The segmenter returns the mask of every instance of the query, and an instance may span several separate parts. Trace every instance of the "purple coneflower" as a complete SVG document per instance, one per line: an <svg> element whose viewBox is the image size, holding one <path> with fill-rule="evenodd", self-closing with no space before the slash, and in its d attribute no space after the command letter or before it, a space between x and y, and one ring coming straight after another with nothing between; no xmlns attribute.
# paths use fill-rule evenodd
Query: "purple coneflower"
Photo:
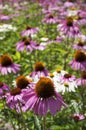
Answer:
<svg viewBox="0 0 86 130"><path fill-rule="evenodd" d="M29 89L31 85L32 88L32 84L33 85L31 80L30 80L26 77L22 75L20 77L19 75L16 79L16 85L15 86L17 87L11 90L9 91L11 92L7 93L6 101L8 106L12 109L14 109L18 112L20 112L20 108L21 110L23 105L24 107L24 101L22 100L23 94L27 91L27 87Z"/></svg>
<svg viewBox="0 0 86 130"><path fill-rule="evenodd" d="M20 77L19 75L16 79L16 86L21 89L29 88L30 87L30 83L32 83L32 80L22 75Z"/></svg>
<svg viewBox="0 0 86 130"><path fill-rule="evenodd" d="M58 21L57 17L54 17L53 14L48 14L42 21L43 23L54 24L58 22Z"/></svg>
<svg viewBox="0 0 86 130"><path fill-rule="evenodd" d="M86 55L83 51L79 50L77 50L75 54L74 58L70 63L71 68L75 69L76 70L83 70L81 71L86 70Z"/></svg>
<svg viewBox="0 0 86 130"><path fill-rule="evenodd" d="M77 44L73 45L73 48L77 50L86 50L86 45L84 44L85 43L80 40Z"/></svg>
<svg viewBox="0 0 86 130"><path fill-rule="evenodd" d="M82 86L86 85L86 70L82 72L81 78L76 79L76 82L78 86Z"/></svg>
<svg viewBox="0 0 86 130"><path fill-rule="evenodd" d="M5 20L10 20L12 18L10 16L3 14L1 15L0 16L0 20L7 21Z"/></svg>
<svg viewBox="0 0 86 130"><path fill-rule="evenodd" d="M13 109L17 111L17 112L21 112L22 107L24 104L23 99L22 101L23 93L21 89L17 87L18 88L15 88L11 90L10 91L10 92L6 94L6 103L10 109Z"/></svg>
<svg viewBox="0 0 86 130"><path fill-rule="evenodd" d="M27 37L32 35L33 34L37 33L39 30L39 28L35 28L28 26L27 27L25 31L24 29L21 33L21 36L27 36Z"/></svg>
<svg viewBox="0 0 86 130"><path fill-rule="evenodd" d="M59 24L57 30L57 31L61 31L64 35L66 35L70 37L77 37L80 33L79 27L77 22L72 19L74 18L70 17L67 17L67 19L63 21L61 21L63 22Z"/></svg>
<svg viewBox="0 0 86 130"><path fill-rule="evenodd" d="M61 83L66 82L70 82L75 81L76 77L75 79L75 76L68 73L63 74L65 75L59 77L59 79Z"/></svg>
<svg viewBox="0 0 86 130"><path fill-rule="evenodd" d="M7 75L7 74L12 72L15 73L20 70L20 65L18 64L13 63L13 61L11 57L7 54L3 54L0 58L0 71L2 75Z"/></svg>
<svg viewBox="0 0 86 130"><path fill-rule="evenodd" d="M65 107L67 106L64 102L62 98L55 90L54 85L50 78L42 77L36 84L34 88L30 88L28 91L29 92L26 92L23 98L26 102L25 106L23 107L23 111L29 110L33 110L35 114L42 115L46 115L49 109L51 111L49 112L53 115L56 114L57 111L61 111L61 107L63 106Z"/></svg>
<svg viewBox="0 0 86 130"><path fill-rule="evenodd" d="M51 0L46 0L42 1L44 0L40 0L38 1L40 6L48 8L51 7L55 7L57 4L58 2L58 4L62 2L59 0L53 0L55 1Z"/></svg>
<svg viewBox="0 0 86 130"><path fill-rule="evenodd" d="M12 18L17 17L21 16L20 15L20 13L15 13L11 15Z"/></svg>
<svg viewBox="0 0 86 130"><path fill-rule="evenodd" d="M81 25L85 25L86 23L86 12L81 10L79 10L79 11L76 18L77 18L78 23Z"/></svg>
<svg viewBox="0 0 86 130"><path fill-rule="evenodd" d="M73 113L73 118L75 121L79 121L85 119L85 116L82 114L75 113L74 115Z"/></svg>
<svg viewBox="0 0 86 130"><path fill-rule="evenodd" d="M16 45L17 50L20 51L24 51L25 48L28 53L28 51L32 52L34 50L41 50L45 49L45 46L39 44L32 40L28 38L27 40L27 38L23 38L22 41L18 42Z"/></svg>
<svg viewBox="0 0 86 130"><path fill-rule="evenodd" d="M47 8L43 8L42 10L43 14L48 14L54 11L59 11L60 7L56 5L57 6L52 7L50 6Z"/></svg>
<svg viewBox="0 0 86 130"><path fill-rule="evenodd" d="M5 95L7 91L8 93L10 89L9 86L2 82L0 82L0 99L5 98Z"/></svg>
<svg viewBox="0 0 86 130"><path fill-rule="evenodd" d="M56 42L60 43L64 41L65 37L64 35L60 35L56 37Z"/></svg>
<svg viewBox="0 0 86 130"><path fill-rule="evenodd" d="M74 0L68 0L64 3L64 7L67 8L74 6L75 4Z"/></svg>
<svg viewBox="0 0 86 130"><path fill-rule="evenodd" d="M48 70L47 70L42 62L36 62L34 66L34 71L30 74L31 78L35 81L37 80L37 82L40 77L48 76L48 72L49 74Z"/></svg>

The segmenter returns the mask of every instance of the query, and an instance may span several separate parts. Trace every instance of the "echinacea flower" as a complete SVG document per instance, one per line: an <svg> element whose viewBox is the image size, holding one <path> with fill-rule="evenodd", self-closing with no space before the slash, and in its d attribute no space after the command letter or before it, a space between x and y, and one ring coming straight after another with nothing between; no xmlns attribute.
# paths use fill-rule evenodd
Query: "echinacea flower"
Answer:
<svg viewBox="0 0 86 130"><path fill-rule="evenodd" d="M76 19L80 25L85 25L86 23L86 11L79 10L77 15L76 18Z"/></svg>
<svg viewBox="0 0 86 130"><path fill-rule="evenodd" d="M67 9L67 14L65 15L72 17L70 16L75 17L76 17L78 13L79 10L75 7L72 7Z"/></svg>
<svg viewBox="0 0 86 130"><path fill-rule="evenodd" d="M2 75L7 75L9 73L13 72L14 73L18 73L16 72L20 70L20 65L18 64L13 63L13 61L11 57L7 54L3 54L0 58L0 71Z"/></svg>
<svg viewBox="0 0 86 130"><path fill-rule="evenodd" d="M39 78L44 76L48 76L48 72L49 74L48 70L47 70L42 62L36 62L34 66L34 70L30 75L30 76L34 81L38 81Z"/></svg>
<svg viewBox="0 0 86 130"><path fill-rule="evenodd" d="M59 82L58 79L54 79L56 80L53 80L55 86L55 90L58 92L61 92L63 94L66 92L75 92L77 90L75 90L77 87L76 81L68 81L64 79L64 82Z"/></svg>
<svg viewBox="0 0 86 130"><path fill-rule="evenodd" d="M86 41L86 35L82 34L80 34L78 38L79 38L80 41L85 43Z"/></svg>
<svg viewBox="0 0 86 130"><path fill-rule="evenodd" d="M68 73L63 74L65 75L59 77L60 84L61 83L68 82L72 82L76 80L75 76Z"/></svg>
<svg viewBox="0 0 86 130"><path fill-rule="evenodd" d="M31 81L32 80L22 75L21 75L17 77L14 85L15 87L15 88L10 90L6 95L6 102L8 106L12 109L14 109L18 112L20 112L22 106L24 106L24 103L22 99L23 95L23 91L24 93L28 90L26 89L29 89L31 85L31 87L35 84Z"/></svg>
<svg viewBox="0 0 86 130"><path fill-rule="evenodd" d="M75 69L76 70L82 70L82 71L86 70L86 55L83 51L79 50L77 50L75 54L74 58L70 63L71 68Z"/></svg>
<svg viewBox="0 0 86 130"><path fill-rule="evenodd" d="M68 0L64 3L64 7L67 8L71 7L75 5L75 2L72 0Z"/></svg>
<svg viewBox="0 0 86 130"><path fill-rule="evenodd" d="M45 46L39 44L32 40L28 38L27 40L27 38L23 38L22 41L18 42L16 45L17 50L20 51L24 51L25 48L28 53L28 51L31 52L34 50L41 50L45 49Z"/></svg>
<svg viewBox="0 0 86 130"><path fill-rule="evenodd" d="M42 37L40 40L43 42L47 42L48 40L48 38L46 37Z"/></svg>
<svg viewBox="0 0 86 130"><path fill-rule="evenodd" d="M79 121L85 119L85 116L82 114L75 113L74 115L73 113L73 118L75 121Z"/></svg>
<svg viewBox="0 0 86 130"><path fill-rule="evenodd" d="M32 83L32 80L31 79L26 77L22 75L21 75L17 77L16 80L16 87L20 88L21 89L29 88L31 83Z"/></svg>
<svg viewBox="0 0 86 130"><path fill-rule="evenodd" d="M7 91L8 93L10 89L9 86L2 82L0 82L0 99L5 98L5 95Z"/></svg>
<svg viewBox="0 0 86 130"><path fill-rule="evenodd" d="M58 22L58 21L57 17L54 17L53 14L49 14L46 16L45 17L42 21L43 23L54 24Z"/></svg>
<svg viewBox="0 0 86 130"><path fill-rule="evenodd" d="M50 76L53 81L54 79L54 81L58 79L59 82L59 78L65 74L66 73L68 73L60 68L57 68L55 72L54 70L54 72L49 74L49 76Z"/></svg>
<svg viewBox="0 0 86 130"><path fill-rule="evenodd" d="M77 88L76 80L75 76L70 74L65 71L60 69L59 67L56 71L57 72L50 73L50 75L49 75L51 79L54 83L55 87L55 90L58 92L62 92L64 94L66 92L71 92L71 91L75 92L75 88Z"/></svg>
<svg viewBox="0 0 86 130"><path fill-rule="evenodd" d="M40 6L49 8L49 6L54 6L52 5L56 3L56 0L55 2L54 0L52 4L52 0L50 1L51 0L46 0L42 1L44 0L39 0L38 2ZM34 1L35 0L33 0L33 1Z"/></svg>
<svg viewBox="0 0 86 130"><path fill-rule="evenodd" d="M24 29L21 33L21 36L27 36L27 37L32 35L33 34L37 33L39 30L39 28L35 28L28 26L27 27L25 31Z"/></svg>
<svg viewBox="0 0 86 130"><path fill-rule="evenodd" d="M6 21L11 19L11 17L7 15L3 14L1 15L0 16L0 20Z"/></svg>
<svg viewBox="0 0 86 130"><path fill-rule="evenodd" d="M60 84L60 93L61 91L64 95L65 92L76 92L76 90L77 86L76 81L71 81L73 82L65 82L62 84ZM58 92L58 88L56 86L56 88Z"/></svg>
<svg viewBox="0 0 86 130"><path fill-rule="evenodd" d="M78 86L82 86L86 85L86 70L84 71L82 71L81 78L76 79L76 82Z"/></svg>
<svg viewBox="0 0 86 130"><path fill-rule="evenodd" d="M73 45L73 48L77 50L86 50L86 45L83 43L85 42L79 41L77 44Z"/></svg>
<svg viewBox="0 0 86 130"><path fill-rule="evenodd" d="M56 42L60 43L64 41L65 37L64 35L60 35L56 37Z"/></svg>
<svg viewBox="0 0 86 130"><path fill-rule="evenodd" d="M14 33L17 29L18 28L14 27L10 24L1 24L0 27L0 32L3 33L13 31Z"/></svg>
<svg viewBox="0 0 86 130"><path fill-rule="evenodd" d="M21 89L17 87L18 88L11 89L9 93L6 94L6 103L9 108L13 110L16 110L18 113L21 112L22 107L24 104L23 99L22 101L23 93L22 91L24 90L21 90Z"/></svg>
<svg viewBox="0 0 86 130"><path fill-rule="evenodd" d="M69 37L73 37L71 38L76 37L80 34L80 30L77 22L72 19L74 18L70 17L67 17L67 19L61 22L57 27L57 31L61 31L63 34L68 36Z"/></svg>
<svg viewBox="0 0 86 130"><path fill-rule="evenodd" d="M43 77L36 83L35 87L29 89L24 95L23 100L25 101L25 105L22 109L23 111L30 110L34 111L35 114L42 115L46 115L48 111L49 110L52 115L56 114L57 111L61 111L61 108L62 106L67 107L67 106L64 102L62 98L55 90L54 85L50 78Z"/></svg>
<svg viewBox="0 0 86 130"><path fill-rule="evenodd" d="M40 37L40 45L45 46L49 45L48 44L48 40L50 40L46 37L42 37L41 39Z"/></svg>

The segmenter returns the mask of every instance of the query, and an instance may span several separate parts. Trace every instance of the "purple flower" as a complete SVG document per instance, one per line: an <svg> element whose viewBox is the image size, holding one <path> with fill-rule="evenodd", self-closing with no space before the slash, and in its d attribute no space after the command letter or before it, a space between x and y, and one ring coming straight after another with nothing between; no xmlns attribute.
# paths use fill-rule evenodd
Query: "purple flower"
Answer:
<svg viewBox="0 0 86 130"><path fill-rule="evenodd" d="M60 35L62 36L57 36L56 39L57 42L60 43L64 41L65 37L64 35Z"/></svg>
<svg viewBox="0 0 86 130"><path fill-rule="evenodd" d="M86 18L80 17L82 16L77 16L77 21L79 24L80 25L85 25L86 23Z"/></svg>
<svg viewBox="0 0 86 130"><path fill-rule="evenodd" d="M20 13L15 13L11 15L12 18L17 17L21 16L20 15Z"/></svg>
<svg viewBox="0 0 86 130"><path fill-rule="evenodd" d="M42 115L46 115L49 109L51 111L49 112L53 115L56 114L57 111L61 111L61 107L63 106L65 107L67 106L64 102L61 96L56 92L55 93L55 89L53 83L50 79L51 78L46 78L45 77L41 78L36 84L35 87L31 88L25 93L23 98L25 102L26 102L24 107L23 108L22 107L23 111L30 110L34 111L35 114Z"/></svg>
<svg viewBox="0 0 86 130"><path fill-rule="evenodd" d="M42 62L36 62L34 66L34 70L30 75L30 76L33 80L37 80L41 77L48 76L48 71L45 67Z"/></svg>
<svg viewBox="0 0 86 130"><path fill-rule="evenodd" d="M11 19L11 17L7 15L3 14L1 15L0 16L0 20L5 20L3 21Z"/></svg>
<svg viewBox="0 0 86 130"><path fill-rule="evenodd" d="M27 36L27 37L38 32L39 30L39 28L33 28L29 26L25 29L27 30L23 30L21 33L21 36Z"/></svg>
<svg viewBox="0 0 86 130"><path fill-rule="evenodd" d="M9 90L9 86L2 82L0 82L0 99L5 98L6 94L6 92L9 92L10 88Z"/></svg>
<svg viewBox="0 0 86 130"><path fill-rule="evenodd" d="M53 14L48 14L42 21L43 23L54 24L58 22L58 21L57 17L54 17Z"/></svg>
<svg viewBox="0 0 86 130"><path fill-rule="evenodd" d="M86 25L86 19L80 18L78 18L78 23L81 25Z"/></svg>
<svg viewBox="0 0 86 130"><path fill-rule="evenodd" d="M68 17L67 19L61 22L58 26L57 31L61 31L63 34L68 36L69 37L77 37L80 33L79 27L77 22L73 20L73 18L72 17Z"/></svg>
<svg viewBox="0 0 86 130"><path fill-rule="evenodd" d="M20 70L20 65L18 64L13 63L13 61L11 57L7 54L3 54L0 58L0 71L2 75L7 75L7 74L12 72L15 73Z"/></svg>
<svg viewBox="0 0 86 130"><path fill-rule="evenodd" d="M24 104L23 99L22 101L23 94L23 90L22 90L19 88L15 88L11 90L10 91L10 92L6 94L6 103L10 109L13 109L17 111L17 112L21 112L22 107Z"/></svg>
<svg viewBox="0 0 86 130"><path fill-rule="evenodd" d="M74 1L73 0L67 0L64 4L65 9L66 8L72 7L76 4L72 2Z"/></svg>
<svg viewBox="0 0 86 130"><path fill-rule="evenodd" d="M80 25L85 25L86 23L86 12L81 10L80 9L77 15L77 20Z"/></svg>
<svg viewBox="0 0 86 130"><path fill-rule="evenodd" d="M86 71L83 71L81 77L81 78L76 79L76 83L78 86L82 86L86 85Z"/></svg>
<svg viewBox="0 0 86 130"><path fill-rule="evenodd" d="M28 51L32 52L34 50L41 50L45 49L45 46L39 44L34 41L32 41L32 40L28 38L29 39L25 38L27 39L23 38L23 40L17 43L16 46L17 50L20 51L24 51L25 48L28 53Z"/></svg>
<svg viewBox="0 0 86 130"><path fill-rule="evenodd" d="M31 79L28 78L22 75L21 75L17 77L16 80L15 88L11 90L10 91L10 92L6 94L6 102L8 106L12 109L14 109L18 112L22 112L20 111L22 108L23 105L24 107L24 102L22 98L24 93L27 91L27 87L28 89L33 86L34 83L32 83Z"/></svg>
<svg viewBox="0 0 86 130"><path fill-rule="evenodd" d="M71 68L75 69L76 70L82 70L82 71L86 70L86 55L83 51L79 50L77 50L75 54L74 58L70 63Z"/></svg>
<svg viewBox="0 0 86 130"><path fill-rule="evenodd" d="M42 9L43 14L48 14L52 12L53 11L59 11L60 7L56 5L57 6L51 7L50 5L47 9L45 8Z"/></svg>
<svg viewBox="0 0 86 130"><path fill-rule="evenodd" d="M61 3L61 1L59 0L53 0L55 1L51 0L40 0L38 1L40 6L45 7L49 6L47 7L51 6L49 7L55 7L56 5Z"/></svg>
<svg viewBox="0 0 86 130"><path fill-rule="evenodd" d="M77 50L86 50L86 45L83 43L85 42L79 41L77 44L73 45L73 48Z"/></svg>
<svg viewBox="0 0 86 130"><path fill-rule="evenodd" d="M21 89L29 88L31 83L32 83L32 80L31 79L26 77L22 75L21 75L17 77L16 80L16 87L20 88Z"/></svg>
<svg viewBox="0 0 86 130"><path fill-rule="evenodd" d="M86 18L86 11L80 10L79 11L78 15L84 18Z"/></svg>
<svg viewBox="0 0 86 130"><path fill-rule="evenodd" d="M73 113L73 118L75 121L79 121L85 119L85 116L82 114L75 113L74 115Z"/></svg>
<svg viewBox="0 0 86 130"><path fill-rule="evenodd" d="M64 75L59 77L60 83L68 82L66 83L70 82L68 83L75 81L76 78L74 77L76 76L66 73Z"/></svg>

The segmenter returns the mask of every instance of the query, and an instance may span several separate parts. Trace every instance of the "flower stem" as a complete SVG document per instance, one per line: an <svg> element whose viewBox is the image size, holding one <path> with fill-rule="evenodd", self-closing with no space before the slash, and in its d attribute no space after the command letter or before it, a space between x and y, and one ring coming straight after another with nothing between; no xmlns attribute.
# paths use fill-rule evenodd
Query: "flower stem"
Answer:
<svg viewBox="0 0 86 130"><path fill-rule="evenodd" d="M34 120L34 125L36 129L37 127L37 130L41 130L41 127L40 122L37 116L35 115L33 116Z"/></svg>
<svg viewBox="0 0 86 130"><path fill-rule="evenodd" d="M67 37L65 45L66 54L65 52L64 57L64 64L63 69L66 70L67 68L67 61L69 54L71 50L70 49L71 46L70 45L69 37Z"/></svg>
<svg viewBox="0 0 86 130"><path fill-rule="evenodd" d="M43 119L43 130L46 130L46 116L44 116Z"/></svg>

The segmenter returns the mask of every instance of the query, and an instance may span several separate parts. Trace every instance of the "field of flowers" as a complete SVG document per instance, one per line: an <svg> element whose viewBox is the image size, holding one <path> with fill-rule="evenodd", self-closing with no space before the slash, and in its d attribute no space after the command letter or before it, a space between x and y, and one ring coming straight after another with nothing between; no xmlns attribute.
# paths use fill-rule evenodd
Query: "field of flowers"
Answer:
<svg viewBox="0 0 86 130"><path fill-rule="evenodd" d="M86 5L85 1L77 0L0 0L0 130L86 130ZM5 125L8 124L9 128Z"/></svg>

